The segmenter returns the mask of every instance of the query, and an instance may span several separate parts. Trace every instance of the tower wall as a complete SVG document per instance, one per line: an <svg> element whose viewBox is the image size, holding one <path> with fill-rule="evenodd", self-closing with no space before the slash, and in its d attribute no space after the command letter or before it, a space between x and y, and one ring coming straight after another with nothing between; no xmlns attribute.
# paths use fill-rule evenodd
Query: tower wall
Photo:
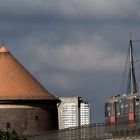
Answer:
<svg viewBox="0 0 140 140"><path fill-rule="evenodd" d="M8 128L13 129L19 134L26 134L24 135L33 134L37 134L45 132L49 130L57 129L58 128L57 119L57 112L56 105L42 106L24 105L0 105L0 128Z"/></svg>

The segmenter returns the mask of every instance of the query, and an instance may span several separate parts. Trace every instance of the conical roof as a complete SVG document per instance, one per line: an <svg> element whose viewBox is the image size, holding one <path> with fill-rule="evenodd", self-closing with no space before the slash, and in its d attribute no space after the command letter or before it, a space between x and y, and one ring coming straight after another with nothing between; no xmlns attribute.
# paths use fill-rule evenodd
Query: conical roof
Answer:
<svg viewBox="0 0 140 140"><path fill-rule="evenodd" d="M49 93L34 77L20 64L17 60L5 47L1 47L0 50L0 100L58 100L58 99Z"/></svg>

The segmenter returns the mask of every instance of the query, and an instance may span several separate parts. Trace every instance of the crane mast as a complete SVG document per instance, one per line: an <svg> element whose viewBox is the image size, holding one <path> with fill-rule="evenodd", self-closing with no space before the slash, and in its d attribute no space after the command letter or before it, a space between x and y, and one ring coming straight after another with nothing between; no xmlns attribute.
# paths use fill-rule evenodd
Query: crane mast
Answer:
<svg viewBox="0 0 140 140"><path fill-rule="evenodd" d="M133 94L137 92L137 86L135 74L134 60L133 55L133 51L132 40L130 40L129 49L129 56L130 70L130 90L131 94Z"/></svg>

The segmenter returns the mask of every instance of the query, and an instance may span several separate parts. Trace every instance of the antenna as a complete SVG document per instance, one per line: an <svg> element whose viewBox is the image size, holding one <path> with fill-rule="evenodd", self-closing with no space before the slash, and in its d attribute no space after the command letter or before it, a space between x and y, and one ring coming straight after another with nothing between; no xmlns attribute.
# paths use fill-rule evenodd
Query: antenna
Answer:
<svg viewBox="0 0 140 140"><path fill-rule="evenodd" d="M140 42L140 39L134 40L132 38L132 33L130 31L130 41L135 42Z"/></svg>
<svg viewBox="0 0 140 140"><path fill-rule="evenodd" d="M133 50L132 41L130 38L129 52L129 57L130 71L130 86L131 94L133 94L137 92L137 87L135 75L134 61L133 56Z"/></svg>
<svg viewBox="0 0 140 140"><path fill-rule="evenodd" d="M127 57L125 65L125 67L122 80L122 84L120 90L120 92L128 94L134 94L138 92L138 87L136 78L135 69L135 63L134 59L135 60L133 55L134 55L133 41L134 42L140 41L138 40L132 40L132 34L130 33L129 47L128 50Z"/></svg>
<svg viewBox="0 0 140 140"><path fill-rule="evenodd" d="M130 31L130 41L132 38L132 33Z"/></svg>

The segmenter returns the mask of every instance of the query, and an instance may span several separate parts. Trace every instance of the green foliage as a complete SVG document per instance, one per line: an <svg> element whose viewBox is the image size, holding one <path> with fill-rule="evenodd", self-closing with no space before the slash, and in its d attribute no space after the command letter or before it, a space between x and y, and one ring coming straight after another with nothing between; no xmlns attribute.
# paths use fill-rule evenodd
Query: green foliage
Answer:
<svg viewBox="0 0 140 140"><path fill-rule="evenodd" d="M19 136L14 130L10 131L12 130L3 129L0 129L0 140L26 140L28 139L24 136Z"/></svg>

